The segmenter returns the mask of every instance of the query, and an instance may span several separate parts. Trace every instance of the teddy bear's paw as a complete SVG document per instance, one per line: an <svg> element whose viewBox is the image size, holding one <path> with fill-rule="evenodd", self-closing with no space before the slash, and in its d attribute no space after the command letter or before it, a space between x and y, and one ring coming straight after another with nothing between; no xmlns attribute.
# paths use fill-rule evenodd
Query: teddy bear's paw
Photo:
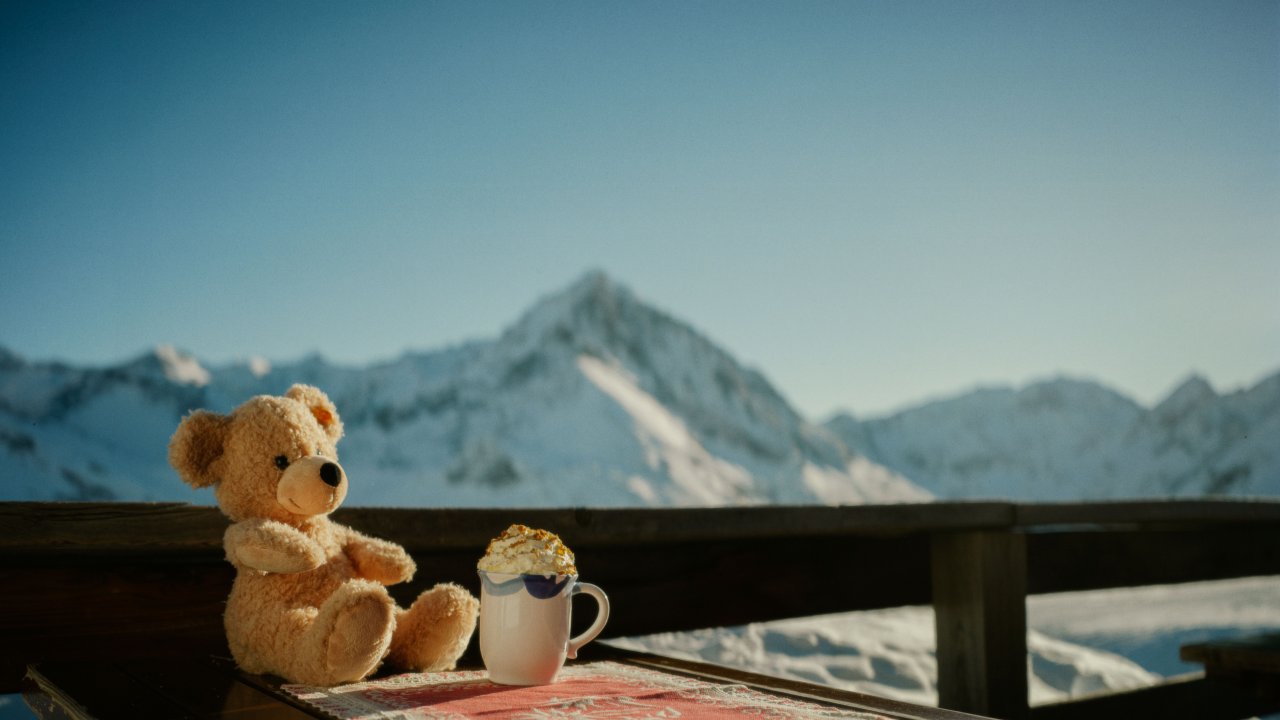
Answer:
<svg viewBox="0 0 1280 720"><path fill-rule="evenodd" d="M383 540L368 537L354 531L347 529L352 538L345 549L348 555L355 564L360 577L386 585L394 585L411 579L416 570L415 563L406 551L399 545Z"/></svg>
<svg viewBox="0 0 1280 720"><path fill-rule="evenodd" d="M462 587L454 584L440 584L419 596L410 608L398 614L388 662L399 668L432 672L452 669L466 648L475 629L480 602Z"/></svg>
<svg viewBox="0 0 1280 720"><path fill-rule="evenodd" d="M358 594L336 611L332 629L327 639L325 654L325 663L327 674L333 682L342 682L362 679L374 670L386 654L391 637L391 631L394 621L394 604L385 593L370 592Z"/></svg>
<svg viewBox="0 0 1280 720"><path fill-rule="evenodd" d="M325 561L324 552L320 545L296 529L280 522L260 518L235 523L228 528L223 538L228 558L233 564L261 572L282 573L296 573L315 569Z"/></svg>

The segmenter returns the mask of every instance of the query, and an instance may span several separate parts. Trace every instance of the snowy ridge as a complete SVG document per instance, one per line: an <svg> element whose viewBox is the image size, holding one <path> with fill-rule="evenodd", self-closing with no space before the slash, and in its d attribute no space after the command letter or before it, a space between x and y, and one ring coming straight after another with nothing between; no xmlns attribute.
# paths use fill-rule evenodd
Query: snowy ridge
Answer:
<svg viewBox="0 0 1280 720"><path fill-rule="evenodd" d="M165 445L183 414L197 406L225 412L255 394L278 394L295 382L313 383L327 391L342 412L348 433L339 450L353 483L349 504L404 506L531 505L717 505L774 502L802 503L889 502L927 499L929 495L895 473L851 452L826 430L803 419L759 373L746 369L692 328L642 302L597 271L537 303L498 338L359 368L337 367L314 355L288 365L255 359L214 369L166 345L118 367L87 369L28 362L9 352L0 353L0 470L16 480L5 487L6 499L101 498L211 502L182 485L166 464Z"/></svg>
<svg viewBox="0 0 1280 720"><path fill-rule="evenodd" d="M1193 375L1151 410L1095 383L1063 378L1031 384L1021 389L989 388L925 405L882 418L860 421L843 414L825 423L852 450L907 477L938 496L950 498L1004 498L1033 501L1221 495L1242 496L1280 496L1280 374L1275 374L1251 387L1221 396L1203 378Z"/></svg>
<svg viewBox="0 0 1280 720"><path fill-rule="evenodd" d="M166 439L173 431L175 422L188 408L202 406L207 395L199 383L201 370L195 360L166 347L111 368L78 369L57 363L30 364L10 352L0 352L0 470L6 479L3 499L75 499L102 500L175 498L170 488L175 477L167 465L165 443L156 444L157 437Z"/></svg>

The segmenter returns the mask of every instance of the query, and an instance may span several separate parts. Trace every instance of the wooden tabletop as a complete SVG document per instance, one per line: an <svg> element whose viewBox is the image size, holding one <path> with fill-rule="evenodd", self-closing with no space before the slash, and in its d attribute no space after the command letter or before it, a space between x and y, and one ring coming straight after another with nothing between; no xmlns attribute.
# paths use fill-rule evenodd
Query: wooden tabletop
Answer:
<svg viewBox="0 0 1280 720"><path fill-rule="evenodd" d="M281 691L282 680L268 676L252 675L238 671L229 659L211 658L187 661L133 661L115 664L45 663L29 667L23 697L41 718L68 720L144 720L148 718L207 720L329 720L327 715ZM599 645L585 661L608 659L662 672L728 684L740 684L767 693L856 711L876 713L895 720L966 720L977 716L799 681L782 679L707 664L622 650Z"/></svg>

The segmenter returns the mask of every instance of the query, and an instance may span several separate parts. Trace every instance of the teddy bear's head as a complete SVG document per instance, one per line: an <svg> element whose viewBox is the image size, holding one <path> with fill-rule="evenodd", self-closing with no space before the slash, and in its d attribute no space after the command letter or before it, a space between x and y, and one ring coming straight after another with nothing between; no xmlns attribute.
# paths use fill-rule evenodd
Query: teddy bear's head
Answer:
<svg viewBox="0 0 1280 720"><path fill-rule="evenodd" d="M182 420L169 445L169 461L184 481L196 488L213 486L221 510L235 522L249 518L266 518L294 524L306 518L329 513L341 504L348 490L347 476L338 462L336 443L343 435L343 426L334 405L320 389L306 385L294 385L282 396L256 396L226 415L198 409Z"/></svg>

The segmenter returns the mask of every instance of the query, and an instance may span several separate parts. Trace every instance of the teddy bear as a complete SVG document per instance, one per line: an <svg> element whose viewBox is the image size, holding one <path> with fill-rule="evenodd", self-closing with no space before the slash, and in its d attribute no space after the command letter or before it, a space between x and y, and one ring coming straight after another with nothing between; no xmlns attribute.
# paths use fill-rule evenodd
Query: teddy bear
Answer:
<svg viewBox="0 0 1280 720"><path fill-rule="evenodd" d="M273 674L294 682L326 686L363 679L385 663L398 669L429 671L451 670L469 642L478 616L478 601L462 587L444 582L423 593L406 609L397 606L385 586L409 580L416 570L414 562L399 544L370 537L328 518L347 496L349 478L338 461L336 446L344 427L333 402L317 387L297 384L281 396L259 395L225 415L197 409L183 418L169 444L169 460L184 482L196 488L212 487L220 509L232 522L223 536L226 555L237 571L223 617L228 643L238 667L250 673Z"/></svg>

